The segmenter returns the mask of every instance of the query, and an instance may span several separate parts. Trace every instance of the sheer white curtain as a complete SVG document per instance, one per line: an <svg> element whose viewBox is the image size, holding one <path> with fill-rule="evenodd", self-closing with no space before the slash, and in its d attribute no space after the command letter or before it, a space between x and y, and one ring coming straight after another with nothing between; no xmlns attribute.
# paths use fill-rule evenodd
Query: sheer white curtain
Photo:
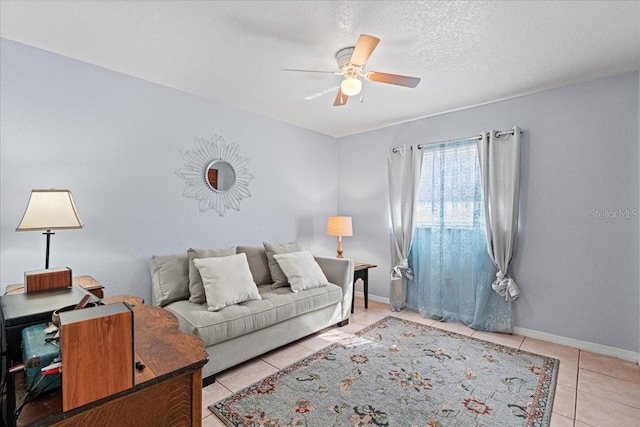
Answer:
<svg viewBox="0 0 640 427"><path fill-rule="evenodd" d="M520 130L517 126L513 128L513 134L505 133L498 135L495 131L483 132L478 144L478 154L481 171L484 196L487 248L489 255L498 269L495 280L492 285L493 289L508 302L514 301L520 297L520 291L514 280L508 273L508 268L515 251L518 222L519 190L520 186Z"/></svg>
<svg viewBox="0 0 640 427"><path fill-rule="evenodd" d="M392 310L398 311L406 305L406 294L407 278L412 279L413 274L408 265L408 257L415 227L415 207L420 178L420 173L422 162L422 154L417 146L404 146L390 149L388 153L388 176L390 211L391 227L391 253L392 265L390 289L390 299Z"/></svg>

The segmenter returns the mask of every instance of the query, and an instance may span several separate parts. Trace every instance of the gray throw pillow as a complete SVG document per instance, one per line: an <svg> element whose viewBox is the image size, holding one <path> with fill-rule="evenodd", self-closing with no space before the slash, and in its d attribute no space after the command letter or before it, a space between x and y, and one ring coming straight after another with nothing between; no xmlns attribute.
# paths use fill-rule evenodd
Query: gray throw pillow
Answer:
<svg viewBox="0 0 640 427"><path fill-rule="evenodd" d="M151 259L149 264L153 288L152 286L155 305L162 307L174 301L190 299L188 267L189 261L187 255L154 255Z"/></svg>
<svg viewBox="0 0 640 427"><path fill-rule="evenodd" d="M236 253L245 253L247 257L248 262L254 281L258 286L273 283L271 276L265 249L263 246L236 246Z"/></svg>
<svg viewBox="0 0 640 427"><path fill-rule="evenodd" d="M276 254L274 257L287 278L293 292L295 293L302 290L326 286L328 281L322 270L309 251L304 250L302 251L294 252L283 254Z"/></svg>
<svg viewBox="0 0 640 427"><path fill-rule="evenodd" d="M205 292L208 311L217 311L227 306L236 304L250 300L262 300L252 276L247 260L246 254L242 253L241 254L211 258L194 259L194 263L202 278Z"/></svg>
<svg viewBox="0 0 640 427"><path fill-rule="evenodd" d="M282 271L274 257L275 254L280 254L301 251L302 247L297 242L293 242L278 244L274 244L266 242L263 242L273 283L272 288L284 287L289 285L287 278Z"/></svg>
<svg viewBox="0 0 640 427"><path fill-rule="evenodd" d="M194 259L229 256L229 255L236 255L236 248L234 247L224 249L199 249L191 248L186 251L189 258L189 289L190 295L189 302L196 304L202 304L206 302L205 292L201 276L197 268L194 264Z"/></svg>

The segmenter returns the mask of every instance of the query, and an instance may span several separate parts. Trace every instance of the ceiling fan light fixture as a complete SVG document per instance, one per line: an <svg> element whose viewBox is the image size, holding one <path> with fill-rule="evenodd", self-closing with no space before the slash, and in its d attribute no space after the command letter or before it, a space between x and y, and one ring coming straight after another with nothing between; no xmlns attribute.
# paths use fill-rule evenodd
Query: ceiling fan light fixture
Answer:
<svg viewBox="0 0 640 427"><path fill-rule="evenodd" d="M342 81L341 85L341 89L342 93L348 96L354 96L360 93L362 87L362 83L358 77L347 77Z"/></svg>
<svg viewBox="0 0 640 427"><path fill-rule="evenodd" d="M341 84L333 104L334 107L344 106L350 97L355 96L361 93L362 85L362 81L360 77L368 81L406 87L411 88L415 88L420 82L421 78L375 71L367 72L364 71L365 65L374 50L380 41L379 38L361 33L355 46L347 47L338 51L335 56L338 66L339 72L285 69L287 71L293 71L316 72L343 75L344 79ZM362 96L360 100L362 103Z"/></svg>

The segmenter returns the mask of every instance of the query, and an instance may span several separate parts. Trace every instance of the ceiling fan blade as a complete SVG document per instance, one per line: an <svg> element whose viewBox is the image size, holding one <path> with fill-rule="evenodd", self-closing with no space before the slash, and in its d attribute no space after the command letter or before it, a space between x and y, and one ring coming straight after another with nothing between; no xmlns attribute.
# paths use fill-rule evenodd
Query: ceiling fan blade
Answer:
<svg viewBox="0 0 640 427"><path fill-rule="evenodd" d="M385 83L414 88L418 85L421 79L418 77L414 77L392 74L372 71L365 74L365 79L376 82Z"/></svg>
<svg viewBox="0 0 640 427"><path fill-rule="evenodd" d="M300 72L317 73L321 73L337 75L342 75L342 73L338 71L324 71L314 70L294 69L282 69L282 71Z"/></svg>
<svg viewBox="0 0 640 427"><path fill-rule="evenodd" d="M341 89L339 89L333 105L334 106L341 106L346 104L348 100L349 97L343 93Z"/></svg>
<svg viewBox="0 0 640 427"><path fill-rule="evenodd" d="M354 65L359 66L364 66L366 62L378 44L381 39L365 34L361 34L358 40L353 53L352 54L350 62Z"/></svg>

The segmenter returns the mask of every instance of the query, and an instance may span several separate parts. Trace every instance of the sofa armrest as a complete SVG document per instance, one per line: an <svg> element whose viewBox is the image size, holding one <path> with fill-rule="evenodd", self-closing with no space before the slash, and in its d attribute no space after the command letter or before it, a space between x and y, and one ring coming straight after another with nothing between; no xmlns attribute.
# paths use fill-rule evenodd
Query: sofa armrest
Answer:
<svg viewBox="0 0 640 427"><path fill-rule="evenodd" d="M342 312L342 320L348 319L350 314L353 290L354 266L354 262L350 259L318 256L314 256L316 261L329 281L341 287L343 291Z"/></svg>

